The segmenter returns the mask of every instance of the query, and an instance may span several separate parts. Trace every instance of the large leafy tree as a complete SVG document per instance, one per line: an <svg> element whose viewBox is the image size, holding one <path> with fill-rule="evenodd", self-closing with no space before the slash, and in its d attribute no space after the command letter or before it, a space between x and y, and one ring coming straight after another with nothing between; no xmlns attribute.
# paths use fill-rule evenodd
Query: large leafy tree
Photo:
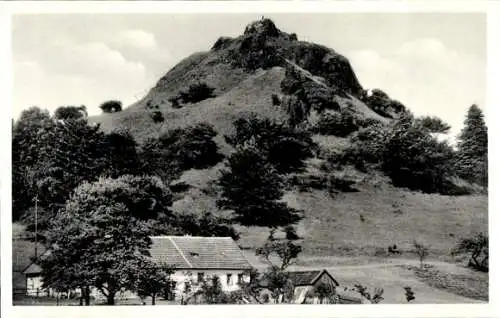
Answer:
<svg viewBox="0 0 500 318"><path fill-rule="evenodd" d="M225 136L226 141L231 145L237 147L243 147L250 143L254 144L262 153L265 158L272 164L279 173L287 173L301 170L305 166L304 160L312 156L315 145L310 135L307 131L298 129L283 123L275 122L267 118L261 118L255 115L245 118L239 118L234 123L235 131L232 135Z"/></svg>
<svg viewBox="0 0 500 318"><path fill-rule="evenodd" d="M51 249L51 253L40 261L44 286L62 290L95 287L105 296L109 305L114 304L115 295L122 289L137 290L144 279L138 280L138 274L142 269L151 267L148 249L151 243L149 235L161 233L165 230L164 223L168 223L170 213L168 209L172 201L170 192L157 177L142 177L124 176L117 179L101 179L93 183L84 183L76 189L64 208L54 219L48 239Z"/></svg>
<svg viewBox="0 0 500 318"><path fill-rule="evenodd" d="M459 175L465 179L474 182L484 185L487 185L488 179L488 143L487 128L484 119L483 111L476 105L472 105L469 109L467 113L463 128L458 138L458 147L456 155L456 169Z"/></svg>
<svg viewBox="0 0 500 318"><path fill-rule="evenodd" d="M386 146L384 150L382 168L391 178L393 183L397 186L401 186L426 192L447 192L448 183L448 179L451 175L451 166L453 155L453 149L445 142L440 142L426 130L422 129L420 125L416 124L412 116L406 115L401 118L396 124L387 140Z"/></svg>
<svg viewBox="0 0 500 318"><path fill-rule="evenodd" d="M283 178L258 150L254 147L246 147L240 149L229 158L227 166L229 169L223 170L218 183L222 190L221 197L218 201L219 207L234 211L234 220L240 224L248 226L252 225L273 228L284 226L295 223L301 218L300 211L290 207L284 202L280 201L284 193L283 188Z"/></svg>
<svg viewBox="0 0 500 318"><path fill-rule="evenodd" d="M14 221L19 220L29 208L33 205L33 201L36 195L36 180L37 171L46 165L49 159L50 147L51 140L49 137L51 131L55 128L55 123L48 112L37 107L31 107L21 113L19 119L14 122L12 128L12 216Z"/></svg>
<svg viewBox="0 0 500 318"><path fill-rule="evenodd" d="M100 129L98 125L91 125L84 119L78 119L76 120L66 120L57 122L55 128L46 133L46 136L49 140L45 155L48 159L43 166L37 169L37 189L40 205L55 213L59 208L63 206L72 191L80 184L85 181L95 181L103 173L106 162L106 150L104 146L104 134Z"/></svg>

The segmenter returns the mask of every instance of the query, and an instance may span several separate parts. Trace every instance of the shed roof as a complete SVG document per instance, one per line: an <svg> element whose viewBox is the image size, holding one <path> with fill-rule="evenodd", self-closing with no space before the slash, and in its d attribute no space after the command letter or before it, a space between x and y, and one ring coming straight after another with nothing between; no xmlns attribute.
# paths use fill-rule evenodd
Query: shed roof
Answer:
<svg viewBox="0 0 500 318"><path fill-rule="evenodd" d="M183 236L155 236L150 238L152 239L152 245L150 249L150 254L154 260L170 264L179 269L251 269L251 265L235 242L231 237L205 237Z"/></svg>
<svg viewBox="0 0 500 318"><path fill-rule="evenodd" d="M290 280L292 281L294 286L314 285L319 278L323 275L328 275L333 282L338 286L339 285L337 281L331 276L327 270L315 270L311 271L290 271L288 272Z"/></svg>

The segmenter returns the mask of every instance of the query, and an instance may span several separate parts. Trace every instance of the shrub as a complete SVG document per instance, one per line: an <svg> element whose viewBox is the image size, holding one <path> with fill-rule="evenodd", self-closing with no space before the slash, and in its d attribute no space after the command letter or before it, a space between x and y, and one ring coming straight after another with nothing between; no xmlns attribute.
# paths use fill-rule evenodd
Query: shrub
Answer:
<svg viewBox="0 0 500 318"><path fill-rule="evenodd" d="M181 96L177 95L169 98L168 100L171 104L172 108L180 108L183 106L180 103L180 97Z"/></svg>
<svg viewBox="0 0 500 318"><path fill-rule="evenodd" d="M122 102L120 101L114 100L110 100L103 103L98 107L105 113L109 113L122 111Z"/></svg>
<svg viewBox="0 0 500 318"><path fill-rule="evenodd" d="M332 135L340 137L344 137L350 134L358 129L358 125L356 123L354 114L349 109L344 109L339 113L334 113L326 112L322 113L316 125L313 129L320 134L325 135Z"/></svg>
<svg viewBox="0 0 500 318"><path fill-rule="evenodd" d="M159 123L164 122L164 117L161 111L154 111L151 115L151 117L155 123Z"/></svg>
<svg viewBox="0 0 500 318"><path fill-rule="evenodd" d="M56 109L54 116L57 119L67 120L84 118L87 117L87 111L86 106L82 105L78 107L76 106L62 106Z"/></svg>
<svg viewBox="0 0 500 318"><path fill-rule="evenodd" d="M187 91L180 91L179 94L181 100L185 103L196 103L209 98L216 97L213 93L215 89L204 82L195 83L190 85Z"/></svg>
<svg viewBox="0 0 500 318"><path fill-rule="evenodd" d="M278 106L281 105L281 101L278 95L274 94L272 94L272 103L274 106Z"/></svg>

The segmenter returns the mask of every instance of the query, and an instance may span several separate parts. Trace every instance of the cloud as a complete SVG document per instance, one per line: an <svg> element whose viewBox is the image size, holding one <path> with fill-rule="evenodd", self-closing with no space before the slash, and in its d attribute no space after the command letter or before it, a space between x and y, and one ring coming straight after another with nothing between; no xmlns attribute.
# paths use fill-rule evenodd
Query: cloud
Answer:
<svg viewBox="0 0 500 318"><path fill-rule="evenodd" d="M118 33L114 41L116 43L121 45L126 46L142 49L149 49L156 48L157 46L156 40L154 35L145 31L141 30L125 30Z"/></svg>
<svg viewBox="0 0 500 318"><path fill-rule="evenodd" d="M422 38L404 43L394 51L383 55L373 50L356 50L347 55L360 81L365 88L380 88L388 93L391 97L400 101L418 115L429 114L439 116L453 126L451 133L455 134L460 131L467 108L474 102L484 107L485 100L486 68L484 62L473 57L456 51L445 46L441 41L431 38Z"/></svg>
<svg viewBox="0 0 500 318"><path fill-rule="evenodd" d="M144 65L140 62L128 60L122 53L109 47L105 43L96 42L75 44L69 41L62 41L37 50L28 60L25 55L21 57L16 56L13 64L14 76L14 117L23 109L32 105L36 105L52 111L60 105L87 105L90 114L99 114L98 105L105 100L112 99L120 99L126 105L136 101L136 95L141 95L152 83Z"/></svg>

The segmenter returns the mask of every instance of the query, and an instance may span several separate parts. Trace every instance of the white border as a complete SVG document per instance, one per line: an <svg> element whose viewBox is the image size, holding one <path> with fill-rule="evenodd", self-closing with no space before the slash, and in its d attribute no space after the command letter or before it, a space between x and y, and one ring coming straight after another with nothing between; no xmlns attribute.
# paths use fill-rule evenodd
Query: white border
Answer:
<svg viewBox="0 0 500 318"><path fill-rule="evenodd" d="M421 1L229 1L210 2L206 1L171 1L167 2L151 1L116 2L108 1L100 2L68 1L0 2L0 103L2 112L0 129L5 129L0 135L2 151L0 153L2 167L0 184L1 188L1 284L2 300L1 305L2 317L92 317L107 316L126 317L149 316L194 317L219 317L223 316L250 317L368 317L500 317L499 294L499 285L490 283L490 303L485 305L418 305L310 306L305 305L253 306L150 306L80 307L13 307L11 299L11 257L10 144L11 92L12 84L10 39L11 30L10 19L13 14L64 13L247 13L257 13L370 12L488 12L488 67L487 120L490 133L490 215L490 262L492 263L489 282L500 282L496 269L498 263L498 226L499 203L496 196L498 168L495 167L498 151L495 141L500 126L495 121L500 101L499 87L500 53L500 2L490 1Z"/></svg>

